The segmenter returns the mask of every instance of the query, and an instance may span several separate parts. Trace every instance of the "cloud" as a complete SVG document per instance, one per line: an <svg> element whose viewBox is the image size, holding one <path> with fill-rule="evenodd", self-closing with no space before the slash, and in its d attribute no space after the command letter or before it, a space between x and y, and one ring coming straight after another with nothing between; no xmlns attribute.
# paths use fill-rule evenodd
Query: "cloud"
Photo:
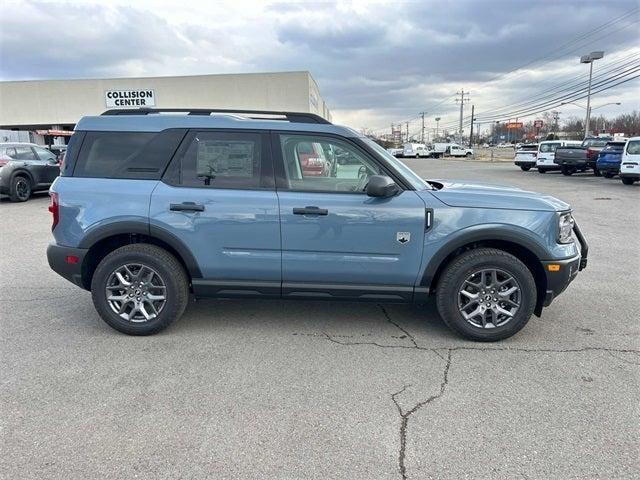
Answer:
<svg viewBox="0 0 640 480"><path fill-rule="evenodd" d="M269 3L263 2L189 2L113 0L89 3L12 2L3 4L0 19L0 79L108 77L297 70L310 70L337 120L358 127L382 128L425 111L443 117L443 122L454 122L457 116L452 96L462 88L471 91L478 112L525 100L554 85L583 77L586 69L577 63L577 55L598 48L607 52L601 66L618 56L613 52L638 53L638 14L598 29L600 25L638 6L636 0L566 0L562 2L494 1L355 2L344 3L322 2ZM628 105L634 105L633 90L630 86L619 87Z"/></svg>

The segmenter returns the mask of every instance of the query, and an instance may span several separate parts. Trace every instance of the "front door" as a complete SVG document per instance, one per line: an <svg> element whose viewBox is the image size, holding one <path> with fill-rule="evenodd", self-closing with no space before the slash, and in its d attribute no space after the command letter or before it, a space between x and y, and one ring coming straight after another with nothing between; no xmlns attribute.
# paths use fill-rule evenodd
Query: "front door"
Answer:
<svg viewBox="0 0 640 480"><path fill-rule="evenodd" d="M202 278L194 278L192 282L195 294L205 296L280 295L281 279L280 226L268 134L257 132L209 131L190 131L183 142L163 179L153 192L150 207L150 220L152 233L158 230L169 234L183 243L193 256L202 274Z"/></svg>
<svg viewBox="0 0 640 480"><path fill-rule="evenodd" d="M305 296L411 300L421 260L425 225L425 204L414 191L406 190L391 198L372 198L363 193L369 176L387 173L381 165L356 145L335 137L318 135L282 133L274 136L273 148L278 176L278 191L282 236L282 254L283 296ZM312 172L305 168L305 156L307 151L322 152L317 157L317 169ZM350 158L349 162L337 162L338 158Z"/></svg>

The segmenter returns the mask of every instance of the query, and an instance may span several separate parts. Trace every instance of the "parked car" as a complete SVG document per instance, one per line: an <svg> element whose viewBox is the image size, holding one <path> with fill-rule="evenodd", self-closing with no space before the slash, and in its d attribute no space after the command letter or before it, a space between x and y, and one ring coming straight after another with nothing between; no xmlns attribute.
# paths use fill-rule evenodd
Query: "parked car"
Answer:
<svg viewBox="0 0 640 480"><path fill-rule="evenodd" d="M601 176L596 164L599 153L604 147L608 141L611 141L611 137L593 137L584 139L579 145L564 145L556 150L554 161L558 166L564 175L571 175L578 171L583 172L589 169L593 169L595 176Z"/></svg>
<svg viewBox="0 0 640 480"><path fill-rule="evenodd" d="M640 180L640 136L629 138L626 144L622 156L619 176L625 185L631 185L635 182Z"/></svg>
<svg viewBox="0 0 640 480"><path fill-rule="evenodd" d="M420 158L430 157L432 153L430 149L424 144L420 143L409 143L405 144L404 143L402 156L410 158L411 157Z"/></svg>
<svg viewBox="0 0 640 480"><path fill-rule="evenodd" d="M588 245L574 221L570 205L550 196L508 187L424 180L375 142L351 129L337 126L314 114L280 113L282 119L246 118L211 111L212 115L161 115L162 109L109 111L101 116L82 118L75 126L62 174L50 189L53 239L46 252L52 270L90 292L96 309L107 324L126 334L143 335L159 332L184 313L190 293L197 297L263 297L418 302L434 297L445 324L467 338L486 342L511 337L555 299L587 264ZM325 175L304 175L302 163L316 143L324 149L342 148L359 159L359 163L325 171Z"/></svg>
<svg viewBox="0 0 640 480"><path fill-rule="evenodd" d="M621 140L617 140L608 142L598 156L596 163L597 170L606 178L612 178L619 173L624 148L626 144L626 140Z"/></svg>
<svg viewBox="0 0 640 480"><path fill-rule="evenodd" d="M297 145L297 151L296 153L300 161L300 166L303 176L327 176L332 166L332 164L323 150L322 145L316 142L299 142Z"/></svg>
<svg viewBox="0 0 640 480"><path fill-rule="evenodd" d="M0 195L8 195L11 201L18 202L23 202L28 200L34 192L48 189L60 172L59 162L54 154L48 150L38 145L29 143L0 143Z"/></svg>
<svg viewBox="0 0 640 480"><path fill-rule="evenodd" d="M515 165L520 167L524 171L528 171L536 166L536 161L538 148L538 144L527 144L521 146L515 153L514 161Z"/></svg>
<svg viewBox="0 0 640 480"><path fill-rule="evenodd" d="M557 148L562 147L575 145L578 146L582 143L579 141L557 140L549 140L547 141L543 141L539 143L536 161L536 166L539 173L545 173L552 170L559 170L560 166L554 162Z"/></svg>

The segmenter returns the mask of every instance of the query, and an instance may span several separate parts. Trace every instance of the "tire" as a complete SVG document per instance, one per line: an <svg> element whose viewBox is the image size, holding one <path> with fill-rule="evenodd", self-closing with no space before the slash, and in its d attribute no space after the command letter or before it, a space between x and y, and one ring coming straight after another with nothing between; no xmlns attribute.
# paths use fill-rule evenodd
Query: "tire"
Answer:
<svg viewBox="0 0 640 480"><path fill-rule="evenodd" d="M532 168L529 166L520 166L521 170L524 171L528 171Z"/></svg>
<svg viewBox="0 0 640 480"><path fill-rule="evenodd" d="M100 262L94 273L91 284L92 299L95 307L102 319L114 329L129 335L149 335L159 332L181 317L187 305L189 296L189 280L184 268L176 258L165 250L154 245L141 243L126 245L111 252ZM143 265L157 275L149 281L164 285L165 298L162 304L158 301L150 307L148 300L143 298L145 288L145 284L132 294L143 292L141 297L145 306L144 310L158 309L154 319L136 319L135 316L142 316L143 311L134 309L132 304L134 297L119 305L125 304L132 309L126 315L134 317L130 320L119 316L107 299L106 287L116 278L115 273L125 265ZM161 287L153 286L149 288L149 294L162 295ZM126 291L110 290L118 295L126 296ZM129 269L135 273L142 273Z"/></svg>
<svg viewBox="0 0 640 480"><path fill-rule="evenodd" d="M575 171L571 168L564 165L562 166L561 167L561 171L563 175L568 176L572 175L574 172Z"/></svg>
<svg viewBox="0 0 640 480"><path fill-rule="evenodd" d="M486 342L496 341L511 337L523 328L529 320L536 305L537 295L536 284L530 271L519 259L502 250L490 248L480 248L468 251L453 259L443 272L438 283L436 294L437 308L445 324L450 328L467 339ZM502 302L498 302L503 309L516 308L516 310L511 310L512 316L502 317L498 314L496 325L487 321L487 327L478 326L464 318L459 308L460 299L468 300L460 292L464 285L470 285L466 281L477 271L495 269L498 273L496 278L504 280L508 275L515 282L499 288L511 289L508 285L517 286L518 290L513 295L517 295L519 302L510 297L507 301L519 303L518 307L509 306ZM487 291L490 298L489 303L495 298L500 298L498 294ZM474 305L483 306L470 300L467 309L474 309ZM496 315L490 311L487 316ZM487 301L485 296L485 308Z"/></svg>
<svg viewBox="0 0 640 480"><path fill-rule="evenodd" d="M623 184L626 185L634 185L632 184L636 181L634 179L626 177L622 177L621 179Z"/></svg>
<svg viewBox="0 0 640 480"><path fill-rule="evenodd" d="M30 197L32 192L32 188L30 179L24 176L20 175L16 175L11 181L10 190L10 200L13 202L23 202L27 201Z"/></svg>
<svg viewBox="0 0 640 480"><path fill-rule="evenodd" d="M465 156L467 157L467 158L472 156L472 154L467 152Z"/></svg>
<svg viewBox="0 0 640 480"><path fill-rule="evenodd" d="M595 166L593 170L594 176L598 177L602 176L602 174L598 168L596 167Z"/></svg>
<svg viewBox="0 0 640 480"><path fill-rule="evenodd" d="M604 173L601 175L608 179L610 179L614 177L614 174L609 172L605 172L607 173Z"/></svg>
<svg viewBox="0 0 640 480"><path fill-rule="evenodd" d="M415 156L416 159L419 159L420 157L419 153L418 155L417 153Z"/></svg>
<svg viewBox="0 0 640 480"><path fill-rule="evenodd" d="M542 174L546 173L546 170L541 168L538 168L538 173Z"/></svg>

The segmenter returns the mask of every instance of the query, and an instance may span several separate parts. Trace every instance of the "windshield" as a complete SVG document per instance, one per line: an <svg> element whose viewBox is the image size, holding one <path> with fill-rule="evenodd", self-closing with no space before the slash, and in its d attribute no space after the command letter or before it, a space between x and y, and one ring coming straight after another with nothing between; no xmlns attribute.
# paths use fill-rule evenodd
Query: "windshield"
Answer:
<svg viewBox="0 0 640 480"><path fill-rule="evenodd" d="M521 146L518 150L518 152L525 151L537 151L538 147L538 145L536 144L534 145L525 145Z"/></svg>
<svg viewBox="0 0 640 480"><path fill-rule="evenodd" d="M605 146L604 150L607 151L622 151L624 147L625 143L609 143Z"/></svg>
<svg viewBox="0 0 640 480"><path fill-rule="evenodd" d="M582 147L601 147L605 146L608 141L610 141L610 138L605 138L601 139L597 138L592 138L588 139L585 139L582 144Z"/></svg>
<svg viewBox="0 0 640 480"><path fill-rule="evenodd" d="M540 145L540 147L539 151L543 153L554 152L560 145L559 141L555 143L544 143Z"/></svg>
<svg viewBox="0 0 640 480"><path fill-rule="evenodd" d="M634 155L640 155L640 140L633 140L635 141L630 141L627 148L627 154Z"/></svg>
<svg viewBox="0 0 640 480"><path fill-rule="evenodd" d="M367 137L361 139L368 145L383 157L387 163L391 165L393 169L400 173L406 181L410 183L412 187L418 190L423 190L431 188L428 183L419 177L419 176L403 163L398 160L378 144Z"/></svg>

